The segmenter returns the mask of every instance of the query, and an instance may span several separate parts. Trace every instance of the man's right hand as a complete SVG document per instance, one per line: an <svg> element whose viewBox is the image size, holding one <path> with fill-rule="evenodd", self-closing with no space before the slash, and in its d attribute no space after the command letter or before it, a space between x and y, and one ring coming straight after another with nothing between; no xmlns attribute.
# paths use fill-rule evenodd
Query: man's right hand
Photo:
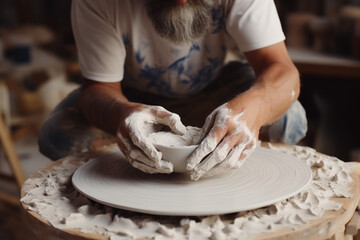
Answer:
<svg viewBox="0 0 360 240"><path fill-rule="evenodd" d="M156 128L162 125L168 126L174 133L180 134L184 134L187 128L181 123L179 115L170 112L159 106L140 105L136 107L136 110L131 113L124 119L120 119L120 126L117 132L118 145L120 149L128 159L132 166L144 172L152 174L157 173L171 173L173 170L173 166L170 162L162 160L162 155L147 138L148 135L156 130Z"/></svg>
<svg viewBox="0 0 360 240"><path fill-rule="evenodd" d="M120 149L125 155L133 166L147 173L171 173L173 170L173 165L169 162L162 160L162 154L156 150L154 146L147 138L148 134L156 128L162 125L170 128L174 133L181 134L185 133L186 127L182 124L178 115L170 112L162 107L145 105L140 103L131 102L122 94L121 82L107 83L93 81L85 79L79 101L78 103L87 119L90 123L103 130L111 134L117 135L118 144Z"/></svg>

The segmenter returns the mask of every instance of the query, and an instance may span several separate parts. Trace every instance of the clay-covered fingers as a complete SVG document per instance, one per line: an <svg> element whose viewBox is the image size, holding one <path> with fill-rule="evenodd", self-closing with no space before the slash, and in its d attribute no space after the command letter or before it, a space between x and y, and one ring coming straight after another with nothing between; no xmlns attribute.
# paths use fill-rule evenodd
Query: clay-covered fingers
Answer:
<svg viewBox="0 0 360 240"><path fill-rule="evenodd" d="M128 159L131 165L136 168L144 172L151 173L151 174L156 173L170 173L173 171L173 167L172 163L163 160L155 161L144 154L144 152L135 145L121 134L122 133L118 133L118 145L120 149Z"/></svg>
<svg viewBox="0 0 360 240"><path fill-rule="evenodd" d="M179 115L174 113L170 112L164 108L159 106L152 106L151 108L150 106L150 111L153 115L155 119L156 122L167 126L175 133L178 134L183 134L186 132L186 128L181 121Z"/></svg>
<svg viewBox="0 0 360 240"><path fill-rule="evenodd" d="M128 138L124 137L124 135L127 135L128 137L128 133L124 133L123 130L121 130L117 132L117 143L119 148L124 155L128 157L130 153L131 149L131 144Z"/></svg>
<svg viewBox="0 0 360 240"><path fill-rule="evenodd" d="M244 160L250 156L254 151L257 145L257 140L256 138L252 138L251 141L250 141L242 152L239 158L240 161Z"/></svg>
<svg viewBox="0 0 360 240"><path fill-rule="evenodd" d="M149 159L140 151L133 150L130 154L129 159L130 164L134 167L142 171L150 174L161 173L165 173L169 174L173 171L173 167L172 163L162 160L155 165L155 163Z"/></svg>
<svg viewBox="0 0 360 240"><path fill-rule="evenodd" d="M228 171L231 170L240 168L243 164L246 158L249 157L256 147L256 141L250 141L252 142L245 145L246 144L240 144L232 148L231 150L224 160L220 162L212 168L206 172L201 175L197 175L196 177L198 178L203 177L210 177L218 175Z"/></svg>
<svg viewBox="0 0 360 240"><path fill-rule="evenodd" d="M237 168L241 166L242 164L240 160L240 158L245 148L245 145L243 144L239 144L232 149L229 154L226 158L224 162L223 162L217 167L224 168Z"/></svg>
<svg viewBox="0 0 360 240"><path fill-rule="evenodd" d="M229 170L230 169L236 169L241 167L244 161L240 161L242 160L240 158L245 148L245 144L241 144L232 148L225 160L218 164L213 168L202 176L207 177L208 177L217 175Z"/></svg>
<svg viewBox="0 0 360 240"><path fill-rule="evenodd" d="M204 138L200 144L197 148L191 155L187 161L187 170L192 170L191 178L195 180L201 177L202 174L210 169L220 161L225 158L229 150L229 146L227 140L223 141L223 143L219 145L227 133L226 123L228 118L228 111L223 107L221 106L216 109L208 116L202 129L202 134Z"/></svg>
<svg viewBox="0 0 360 240"><path fill-rule="evenodd" d="M161 161L162 155L155 147L138 128L130 128L129 136L133 144L142 150L147 156L149 158L154 162L157 163Z"/></svg>
<svg viewBox="0 0 360 240"><path fill-rule="evenodd" d="M142 171L150 174L154 174L161 173L168 174L172 172L173 170L173 168L160 168L162 169L151 167L142 163L142 162L132 159L131 158L130 162L132 166Z"/></svg>
<svg viewBox="0 0 360 240"><path fill-rule="evenodd" d="M200 145L198 148L198 153L196 152L188 159L188 168L192 167L191 180L197 180L203 176L213 176L227 170L241 167L243 160L249 156L254 150L256 146L256 139L253 134L250 133L247 128L242 128L242 130L238 130L229 135L224 136L218 139L219 144L215 146L213 145L207 148ZM222 134L215 134L212 129L209 134L209 135L202 144L206 144L207 138L214 139L214 136L222 136ZM227 132L223 133L224 134L228 134Z"/></svg>
<svg viewBox="0 0 360 240"><path fill-rule="evenodd" d="M233 148L228 155L225 160L221 165L224 167L235 169L233 168L240 168L247 157L251 155L251 154L255 149L257 140L252 134L248 133L243 137L243 141L235 146Z"/></svg>
<svg viewBox="0 0 360 240"><path fill-rule="evenodd" d="M154 162L156 167L163 168L163 164L162 155L155 147L151 141L147 138L138 126L140 124L135 124L133 125L129 124L129 136L132 142L145 153L145 155L149 158ZM159 106L152 106L145 110L149 113L149 122L152 122L152 124L161 124L169 126L174 132L178 133L182 133L182 134L186 132L186 128L181 122L179 115L172 113L168 111L164 108ZM138 119L134 119L134 121L139 121Z"/></svg>
<svg viewBox="0 0 360 240"><path fill-rule="evenodd" d="M123 122L118 131L118 144L120 148L135 168L136 167L146 172L155 173L153 172L170 173L173 169L173 165L169 162L162 160L162 154L157 150L152 142L148 137L151 133L155 131L159 125L167 125L174 133L183 134L186 132L186 127L182 124L179 116L166 110L165 108L158 106L144 106L140 111L136 111L130 114Z"/></svg>
<svg viewBox="0 0 360 240"><path fill-rule="evenodd" d="M243 148L242 146L237 146L232 149L224 161L221 162L215 166L207 172L202 175L201 177L212 177L223 173L229 171L229 169L239 168L242 164L242 162L238 160L241 155Z"/></svg>
<svg viewBox="0 0 360 240"><path fill-rule="evenodd" d="M214 127L209 133L195 150L190 156L187 161L187 170L192 170L196 168L203 159L215 150L219 143L225 135L226 133L226 129L218 128L220 127Z"/></svg>
<svg viewBox="0 0 360 240"><path fill-rule="evenodd" d="M210 153L203 161L194 168L190 176L192 180L197 180L217 165L225 160L231 149L229 145L229 139L228 141L226 136L221 143L217 146L215 150Z"/></svg>
<svg viewBox="0 0 360 240"><path fill-rule="evenodd" d="M214 126L214 124L216 116L216 112L212 112L206 119L204 126L202 128L201 133L199 137L199 141L201 139L204 139L209 133Z"/></svg>

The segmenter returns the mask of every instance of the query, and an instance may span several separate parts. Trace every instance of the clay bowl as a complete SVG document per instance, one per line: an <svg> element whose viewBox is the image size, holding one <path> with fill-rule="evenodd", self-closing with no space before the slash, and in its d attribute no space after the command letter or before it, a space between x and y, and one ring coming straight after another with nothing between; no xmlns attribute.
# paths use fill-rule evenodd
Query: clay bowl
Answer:
<svg viewBox="0 0 360 240"><path fill-rule="evenodd" d="M188 158L191 154L197 147L199 145L178 146L173 146L155 145L155 146L162 154L162 159L171 162L173 165L173 170L174 172L183 173L188 171L186 168Z"/></svg>

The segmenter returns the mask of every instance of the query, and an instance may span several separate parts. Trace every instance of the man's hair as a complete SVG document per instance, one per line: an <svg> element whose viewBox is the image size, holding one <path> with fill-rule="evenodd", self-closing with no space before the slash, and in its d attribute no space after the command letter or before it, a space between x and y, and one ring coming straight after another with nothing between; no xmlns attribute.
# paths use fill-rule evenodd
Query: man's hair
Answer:
<svg viewBox="0 0 360 240"><path fill-rule="evenodd" d="M211 8L210 0L188 0L186 4L178 4L174 1L166 0L146 0L145 5L148 15L151 20L156 31L163 37L175 43L193 42L203 36L210 28L212 23Z"/></svg>

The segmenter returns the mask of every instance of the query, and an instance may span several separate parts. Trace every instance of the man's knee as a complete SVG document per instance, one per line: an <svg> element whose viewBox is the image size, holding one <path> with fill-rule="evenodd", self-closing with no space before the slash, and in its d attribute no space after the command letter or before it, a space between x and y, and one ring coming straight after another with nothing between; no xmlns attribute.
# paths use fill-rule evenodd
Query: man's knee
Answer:
<svg viewBox="0 0 360 240"><path fill-rule="evenodd" d="M306 114L305 110L298 100L296 101L280 119L271 125L270 125L268 129L269 139L272 142L280 142L286 144L293 145L298 143L302 139L306 136L307 130L308 129L307 122Z"/></svg>
<svg viewBox="0 0 360 240"><path fill-rule="evenodd" d="M38 139L39 151L44 155L53 160L56 160L71 155L91 150L94 150L100 147L116 142L115 137L89 124L86 120L81 111L74 107L70 108L62 109L50 115L49 119L44 123Z"/></svg>
<svg viewBox="0 0 360 240"><path fill-rule="evenodd" d="M57 112L52 114L46 121L43 125L40 132L38 141L39 151L44 155L52 160L56 160L69 155L73 153L74 149L73 148L74 135L71 131L71 126L66 126L63 121L64 116L62 116L61 112Z"/></svg>
<svg viewBox="0 0 360 240"><path fill-rule="evenodd" d="M83 143L77 146L75 144L80 134L84 135L87 129L90 128L80 110L75 106L80 92L80 88L71 93L61 102L58 105L53 111L43 125L40 132L38 142L40 152L44 155L53 160L56 160L74 153L80 151L79 148L84 146L87 143Z"/></svg>

